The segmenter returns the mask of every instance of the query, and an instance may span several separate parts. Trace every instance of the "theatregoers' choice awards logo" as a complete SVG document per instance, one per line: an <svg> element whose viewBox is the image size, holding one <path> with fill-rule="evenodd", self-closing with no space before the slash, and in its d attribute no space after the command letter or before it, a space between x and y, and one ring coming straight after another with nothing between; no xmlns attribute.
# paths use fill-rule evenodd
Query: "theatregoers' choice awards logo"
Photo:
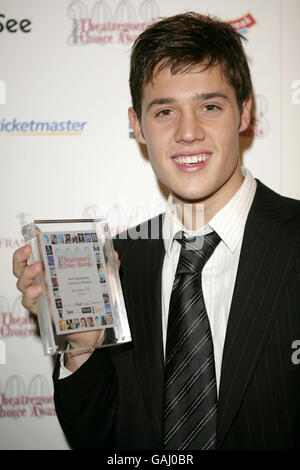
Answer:
<svg viewBox="0 0 300 470"><path fill-rule="evenodd" d="M51 121L21 120L17 118L8 119L2 118L0 122L0 135L17 136L63 136L82 135L85 130L87 125L87 121L77 121L73 120L59 121Z"/></svg>
<svg viewBox="0 0 300 470"><path fill-rule="evenodd" d="M144 29L158 19L160 15L159 11L159 7L156 0L144 0L136 7L131 0L120 0L114 11L110 3L106 0L99 0L95 2L90 11L83 1L75 0L70 3L66 12L72 23L71 30L68 40L68 45L85 45L90 44L105 45L115 43L132 44L139 35ZM243 34L247 33L250 27L257 23L250 12L237 19L229 21L235 30Z"/></svg>
<svg viewBox="0 0 300 470"><path fill-rule="evenodd" d="M73 249L69 248L61 249L63 248L58 248L54 250L57 258L58 263L57 268L60 270L64 270L69 268L73 268L92 267L94 263L92 256L92 250L87 247L81 248L77 247Z"/></svg>
<svg viewBox="0 0 300 470"><path fill-rule="evenodd" d="M39 374L33 377L30 381L28 388L26 388L24 381L19 375L13 375L9 377L5 385L2 389L0 388L0 419L11 418L9 419L14 419L30 417L41 418L45 416L56 416L54 405L53 395L48 381L43 375Z"/></svg>
<svg viewBox="0 0 300 470"><path fill-rule="evenodd" d="M132 44L142 31L159 17L159 7L156 0L143 0L137 7L129 0L120 0L113 11L111 3L107 0L100 0L96 1L90 11L84 2L76 0L69 4L67 11L68 16L72 22L71 33L68 38L68 45L83 45L92 44L103 45L115 43Z"/></svg>
<svg viewBox="0 0 300 470"><path fill-rule="evenodd" d="M252 113L250 124L248 128L240 134L243 138L262 137L266 137L269 132L269 123L266 116L268 109L268 101L264 95L255 95L255 105L253 108L253 115Z"/></svg>
<svg viewBox="0 0 300 470"><path fill-rule="evenodd" d="M5 297L0 295L0 338L6 340L13 337L22 338L22 339L34 336L36 332L36 323L32 316L30 316L28 312L22 305L22 295L19 295L14 301L11 308L8 301Z"/></svg>

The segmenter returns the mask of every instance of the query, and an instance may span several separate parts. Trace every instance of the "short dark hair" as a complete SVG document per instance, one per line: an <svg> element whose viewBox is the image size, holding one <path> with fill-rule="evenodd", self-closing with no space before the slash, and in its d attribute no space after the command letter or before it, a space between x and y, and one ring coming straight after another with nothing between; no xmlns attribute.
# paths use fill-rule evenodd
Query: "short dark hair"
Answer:
<svg viewBox="0 0 300 470"><path fill-rule="evenodd" d="M238 105L241 111L243 102L252 94L252 86L249 68L242 41L247 39L234 30L231 25L218 19L205 16L192 12L188 12L163 19L154 23L144 30L136 40L132 48L129 81L133 107L139 119L141 118L141 106L143 86L152 80L154 71L170 67L171 73L186 72L203 61L207 61L207 67L219 65L223 74L235 91Z"/></svg>

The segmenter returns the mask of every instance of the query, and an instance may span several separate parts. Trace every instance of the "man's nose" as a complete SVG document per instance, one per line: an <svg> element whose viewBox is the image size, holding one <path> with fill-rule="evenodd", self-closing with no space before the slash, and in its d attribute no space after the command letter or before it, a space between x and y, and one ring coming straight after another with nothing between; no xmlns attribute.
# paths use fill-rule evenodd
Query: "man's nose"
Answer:
<svg viewBox="0 0 300 470"><path fill-rule="evenodd" d="M180 118L177 123L177 127L175 136L176 142L181 142L190 143L198 140L202 141L205 137L205 133L204 129L203 124L199 118L193 112L188 114L183 114Z"/></svg>

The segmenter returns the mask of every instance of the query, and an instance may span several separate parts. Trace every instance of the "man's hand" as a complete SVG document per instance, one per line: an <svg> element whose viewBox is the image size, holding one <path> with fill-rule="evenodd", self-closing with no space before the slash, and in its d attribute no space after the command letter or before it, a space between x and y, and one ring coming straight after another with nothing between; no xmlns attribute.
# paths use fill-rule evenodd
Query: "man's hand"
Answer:
<svg viewBox="0 0 300 470"><path fill-rule="evenodd" d="M40 284L33 285L33 282L37 275L41 274L42 268L42 264L39 262L33 263L35 264L28 265L28 260L31 254L31 247L27 245L23 247L16 250L13 256L13 272L17 279L17 288L23 293L22 303L25 308L35 314L37 314L37 310L36 301L39 296L42 293L43 289L42 285Z"/></svg>
<svg viewBox="0 0 300 470"><path fill-rule="evenodd" d="M17 280L17 288L23 293L22 303L24 307L32 313L37 314L37 298L43 293L43 287L41 283L33 285L35 279L42 271L42 265L39 261L28 266L28 260L31 255L31 247L27 245L15 251L13 257L13 272ZM97 330L85 332L80 332L66 335L66 339L70 345L71 349L84 349L92 348L96 345L99 345L103 342L105 334L105 329ZM86 352L82 353L79 352L75 354L71 352L67 354L67 358L66 367L73 372L89 358L91 352ZM120 263L117 252L115 252L118 268L120 268Z"/></svg>

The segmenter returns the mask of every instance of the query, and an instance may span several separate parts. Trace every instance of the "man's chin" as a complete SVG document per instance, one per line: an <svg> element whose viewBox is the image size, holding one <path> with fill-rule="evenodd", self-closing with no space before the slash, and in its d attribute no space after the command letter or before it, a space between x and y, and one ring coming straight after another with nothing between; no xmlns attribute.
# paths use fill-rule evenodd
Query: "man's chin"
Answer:
<svg viewBox="0 0 300 470"><path fill-rule="evenodd" d="M206 194L198 191L196 192L190 192L188 193L184 192L180 193L172 192L174 203L178 202L180 204L193 204L204 203L209 196L209 195Z"/></svg>

